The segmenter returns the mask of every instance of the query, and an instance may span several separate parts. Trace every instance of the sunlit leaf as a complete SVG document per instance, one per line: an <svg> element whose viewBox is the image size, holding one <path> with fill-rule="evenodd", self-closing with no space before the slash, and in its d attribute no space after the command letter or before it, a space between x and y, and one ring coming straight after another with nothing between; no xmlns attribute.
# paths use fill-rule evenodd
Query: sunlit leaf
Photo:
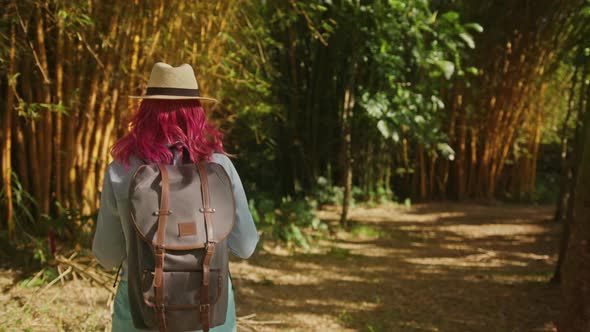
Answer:
<svg viewBox="0 0 590 332"><path fill-rule="evenodd" d="M379 120L377 124L377 127L383 137L387 138L391 137L391 133L387 124L384 120Z"/></svg>
<svg viewBox="0 0 590 332"><path fill-rule="evenodd" d="M446 159L451 160L451 161L455 159L455 151L446 143L438 143L437 145L437 149Z"/></svg>
<svg viewBox="0 0 590 332"><path fill-rule="evenodd" d="M438 13L438 11L434 11L430 17L429 19L429 23L431 24L435 23Z"/></svg>
<svg viewBox="0 0 590 332"><path fill-rule="evenodd" d="M459 19L459 15L458 13L453 11L449 11L442 15L443 18L450 22L455 22Z"/></svg>
<svg viewBox="0 0 590 332"><path fill-rule="evenodd" d="M454 73L455 67L453 63L449 61L443 60L439 60L434 63L442 70L446 79L450 79Z"/></svg>
<svg viewBox="0 0 590 332"><path fill-rule="evenodd" d="M478 75L479 74L479 70L475 67L471 67L473 66L466 68L465 70L470 73L474 75Z"/></svg>
<svg viewBox="0 0 590 332"><path fill-rule="evenodd" d="M475 44L473 39L472 36L466 33L460 33L459 35L462 40L468 45L468 47L472 49L475 48Z"/></svg>
<svg viewBox="0 0 590 332"><path fill-rule="evenodd" d="M480 33L484 31L484 29L480 24L476 23L468 23L463 25L465 26L463 27L474 30L475 31Z"/></svg>

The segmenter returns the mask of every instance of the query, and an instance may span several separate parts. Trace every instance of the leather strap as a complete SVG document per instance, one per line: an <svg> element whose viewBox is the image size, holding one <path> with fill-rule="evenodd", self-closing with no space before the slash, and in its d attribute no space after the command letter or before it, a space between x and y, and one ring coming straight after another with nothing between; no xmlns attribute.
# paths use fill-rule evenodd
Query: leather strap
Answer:
<svg viewBox="0 0 590 332"><path fill-rule="evenodd" d="M157 214L158 216L158 223L156 241L154 244L155 266L155 273L153 283L155 293L156 307L155 306L156 314L158 319L160 332L166 332L166 323L164 301L164 275L165 239L165 234L167 217L171 212L169 209L169 179L167 170L165 166L161 164L157 164L161 175L161 197L160 208Z"/></svg>
<svg viewBox="0 0 590 332"><path fill-rule="evenodd" d="M200 305L199 307L201 323L203 332L208 332L210 328L210 310L209 291L210 265L215 249L215 243L209 240L212 236L213 230L209 214L216 211L210 207L210 198L208 184L208 179L206 167L203 162L199 162L197 165L201 183L202 205L202 209L200 209L204 216L206 234L205 253L202 266L203 274L200 296Z"/></svg>
<svg viewBox="0 0 590 332"><path fill-rule="evenodd" d="M213 228L211 224L211 217L208 215L216 211L210 207L210 196L208 183L208 179L206 167L203 162L197 163L198 170L200 177L201 183L201 187L202 201L203 207L199 211L203 213L204 217L206 232L206 241L210 243L209 239L213 237Z"/></svg>
<svg viewBox="0 0 590 332"><path fill-rule="evenodd" d="M208 332L210 327L210 311L209 290L210 268L210 263L214 253L215 249L215 243L210 243L206 248L206 252L203 261L203 276L201 288L200 293L200 305L199 307L202 329L204 332Z"/></svg>

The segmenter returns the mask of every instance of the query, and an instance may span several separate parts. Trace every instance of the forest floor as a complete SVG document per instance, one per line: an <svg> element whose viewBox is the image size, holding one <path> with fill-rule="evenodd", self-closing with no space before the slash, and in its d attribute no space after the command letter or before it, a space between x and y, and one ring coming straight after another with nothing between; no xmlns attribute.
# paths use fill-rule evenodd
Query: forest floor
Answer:
<svg viewBox="0 0 590 332"><path fill-rule="evenodd" d="M552 207L504 204L490 205L447 203L416 204L410 208L388 205L371 208L357 207L351 211L352 227L350 232L337 231L330 239L321 240L310 253L293 252L266 242L252 258L246 261L232 260L231 267L237 299L237 312L242 331L420 331L469 332L556 331L555 324L559 309L559 288L548 284L556 259L560 226L551 221ZM81 280L58 283L44 291L36 287L18 286L22 273L13 269L0 269L0 331L105 331L109 323L109 291ZM333 225L337 224L338 214L335 206L318 212L319 217Z"/></svg>

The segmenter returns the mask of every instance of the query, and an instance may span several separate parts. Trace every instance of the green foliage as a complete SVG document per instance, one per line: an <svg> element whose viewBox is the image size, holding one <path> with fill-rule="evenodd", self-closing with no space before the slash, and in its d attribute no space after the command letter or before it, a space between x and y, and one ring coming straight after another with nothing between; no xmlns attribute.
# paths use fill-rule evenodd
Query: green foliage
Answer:
<svg viewBox="0 0 590 332"><path fill-rule="evenodd" d="M38 207L35 198L28 192L24 189L16 173L12 171L11 175L12 187L12 201L13 219L18 231L29 230L39 230L34 216L35 212ZM6 187L2 187L0 190L0 201L6 202ZM6 208L5 204L0 204L0 215L6 215Z"/></svg>
<svg viewBox="0 0 590 332"><path fill-rule="evenodd" d="M66 238L75 239L76 243L71 244L75 244L79 243L88 248L91 244L93 233L92 225L95 225L95 221L97 217L97 211L88 215L83 214L81 208L77 207L66 208L64 205L57 201L56 200L55 207L58 212L53 215L42 214L42 222L45 226L46 231L50 229L54 231L55 235L59 238Z"/></svg>
<svg viewBox="0 0 590 332"><path fill-rule="evenodd" d="M80 208L67 208L58 202L54 202L55 213L38 215L38 204L34 197L24 189L17 175L13 171L12 176L12 202L13 218L15 225L17 242L25 244L30 250L30 255L35 265L42 266L47 262L50 256L49 250L46 241L46 237L49 230L52 230L57 238L68 239L72 239L86 247L90 246L92 235L92 231L91 226L96 224L92 221L96 219L96 212L89 215L83 215ZM5 193L5 186L0 189L0 201L6 202ZM0 215L6 215L6 206L0 203Z"/></svg>
<svg viewBox="0 0 590 332"><path fill-rule="evenodd" d="M560 186L559 182L559 178L558 174L544 173L538 173L535 184L535 189L533 193L532 201L537 203L546 204L551 204L557 201Z"/></svg>
<svg viewBox="0 0 590 332"><path fill-rule="evenodd" d="M411 206L411 200L410 198L406 198L403 203L406 208L410 208Z"/></svg>
<svg viewBox="0 0 590 332"><path fill-rule="evenodd" d="M349 326L353 324L354 323L354 319L350 313L346 310L345 310L337 314L338 321L339 320L344 324Z"/></svg>
<svg viewBox="0 0 590 332"><path fill-rule="evenodd" d="M343 195L343 187L338 185L334 185L331 179L321 176L316 179L316 185L311 191L310 197L321 207L327 205L337 205L342 203ZM369 191L363 190L361 187L354 185L351 190L351 197L350 206L354 207L357 202L367 202L370 204L378 204L388 202L396 198L395 197L394 193L389 189L381 187L376 188L375 191Z"/></svg>
<svg viewBox="0 0 590 332"><path fill-rule="evenodd" d="M351 192L352 196L351 207L355 207L357 203L367 203L370 207L385 203L390 202L396 198L395 194L390 189L383 187L378 187L373 190L365 190L357 186L353 186Z"/></svg>
<svg viewBox="0 0 590 332"><path fill-rule="evenodd" d="M36 238L35 240L34 238L35 244L35 248L33 254L33 259L41 266L46 264L50 255L50 253L48 247L43 239Z"/></svg>
<svg viewBox="0 0 590 332"><path fill-rule="evenodd" d="M253 211L253 218L258 227L264 229L266 234L271 238L280 240L288 244L293 244L307 250L311 248L314 236L318 235L327 230L327 225L315 216L314 212L317 207L317 202L306 198L295 199L290 196L284 196L280 201L276 202L266 197L261 197L256 201L251 198L249 202L250 210Z"/></svg>
<svg viewBox="0 0 590 332"><path fill-rule="evenodd" d="M25 288L34 287L38 287L50 282L55 279L59 276L57 269L53 267L45 267L35 276L31 278L26 278L20 282L19 286Z"/></svg>
<svg viewBox="0 0 590 332"><path fill-rule="evenodd" d="M382 232L376 228L372 226L364 224L355 224L350 231L350 233L353 237L362 238L374 238L378 237L382 235Z"/></svg>
<svg viewBox="0 0 590 332"><path fill-rule="evenodd" d="M343 188L332 183L331 179L325 177L319 176L316 181L316 185L311 194L311 196L317 202L319 206L330 204L341 204L343 197Z"/></svg>
<svg viewBox="0 0 590 332"><path fill-rule="evenodd" d="M373 17L366 30L365 46L367 50L364 61L375 70L373 83L364 87L360 104L370 115L378 120L377 127L383 137L397 142L404 136L418 140L434 153L440 151L445 158L453 160L454 152L446 142L446 134L441 130L444 113L440 112L445 106L439 95L441 88L451 84L450 79L455 76L460 77L467 75L461 61L466 50L476 47L471 31L480 32L484 29L476 23L461 24L458 12L450 11L440 15L436 12L432 12L427 1L393 1L385 2L377 1L368 10ZM468 73L478 72L473 68L467 68Z"/></svg>
<svg viewBox="0 0 590 332"><path fill-rule="evenodd" d="M65 115L69 115L64 104L60 100L60 102L56 104L44 103L27 103L21 100L16 108L18 115L28 119L34 120L38 120L42 116L41 111L46 110L58 113Z"/></svg>
<svg viewBox="0 0 590 332"><path fill-rule="evenodd" d="M350 250L348 249L337 247L330 247L330 248L327 253L327 254L331 256L339 259L343 259L350 258L351 256Z"/></svg>

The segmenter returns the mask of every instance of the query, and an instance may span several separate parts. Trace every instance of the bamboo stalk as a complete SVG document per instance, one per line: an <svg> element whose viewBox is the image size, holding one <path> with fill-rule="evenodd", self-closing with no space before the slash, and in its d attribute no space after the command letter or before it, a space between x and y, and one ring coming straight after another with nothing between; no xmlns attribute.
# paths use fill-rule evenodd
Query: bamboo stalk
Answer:
<svg viewBox="0 0 590 332"><path fill-rule="evenodd" d="M55 175L55 198L58 203L63 203L63 197L62 179L63 173L62 168L63 152L62 148L63 128L63 121L61 112L57 112L55 122L56 122L55 135L53 135L53 144L55 148L54 153L55 167L54 171ZM64 76L64 67L63 63L64 55L64 22L62 16L58 15L57 18L57 25L58 29L57 38L55 66L56 84L56 97L58 102L63 104L64 96L63 90Z"/></svg>
<svg viewBox="0 0 590 332"><path fill-rule="evenodd" d="M16 79L14 75L16 59L16 31L15 24L12 22L10 30L10 41L9 62L7 74L8 74L6 89L6 101L2 126L3 139L4 143L2 146L2 179L4 190L6 213L6 217L7 229L9 241L14 241L15 233L15 229L12 192L12 161L11 157L12 145L12 117L15 97L14 92L16 84Z"/></svg>
<svg viewBox="0 0 590 332"><path fill-rule="evenodd" d="M49 107L41 119L42 125L39 132L40 136L39 145L45 146L41 151L41 156L40 160L42 167L40 167L41 186L40 205L41 212L46 214L50 212L50 185L52 169L52 164L53 144L45 144L53 141L53 115ZM36 14L37 21L36 28L36 38L38 49L40 65L45 73L49 73L49 67L47 57L47 51L45 41L44 16L39 7L37 7ZM42 87L42 98L45 104L51 104L51 95L49 87L50 80L46 78Z"/></svg>

